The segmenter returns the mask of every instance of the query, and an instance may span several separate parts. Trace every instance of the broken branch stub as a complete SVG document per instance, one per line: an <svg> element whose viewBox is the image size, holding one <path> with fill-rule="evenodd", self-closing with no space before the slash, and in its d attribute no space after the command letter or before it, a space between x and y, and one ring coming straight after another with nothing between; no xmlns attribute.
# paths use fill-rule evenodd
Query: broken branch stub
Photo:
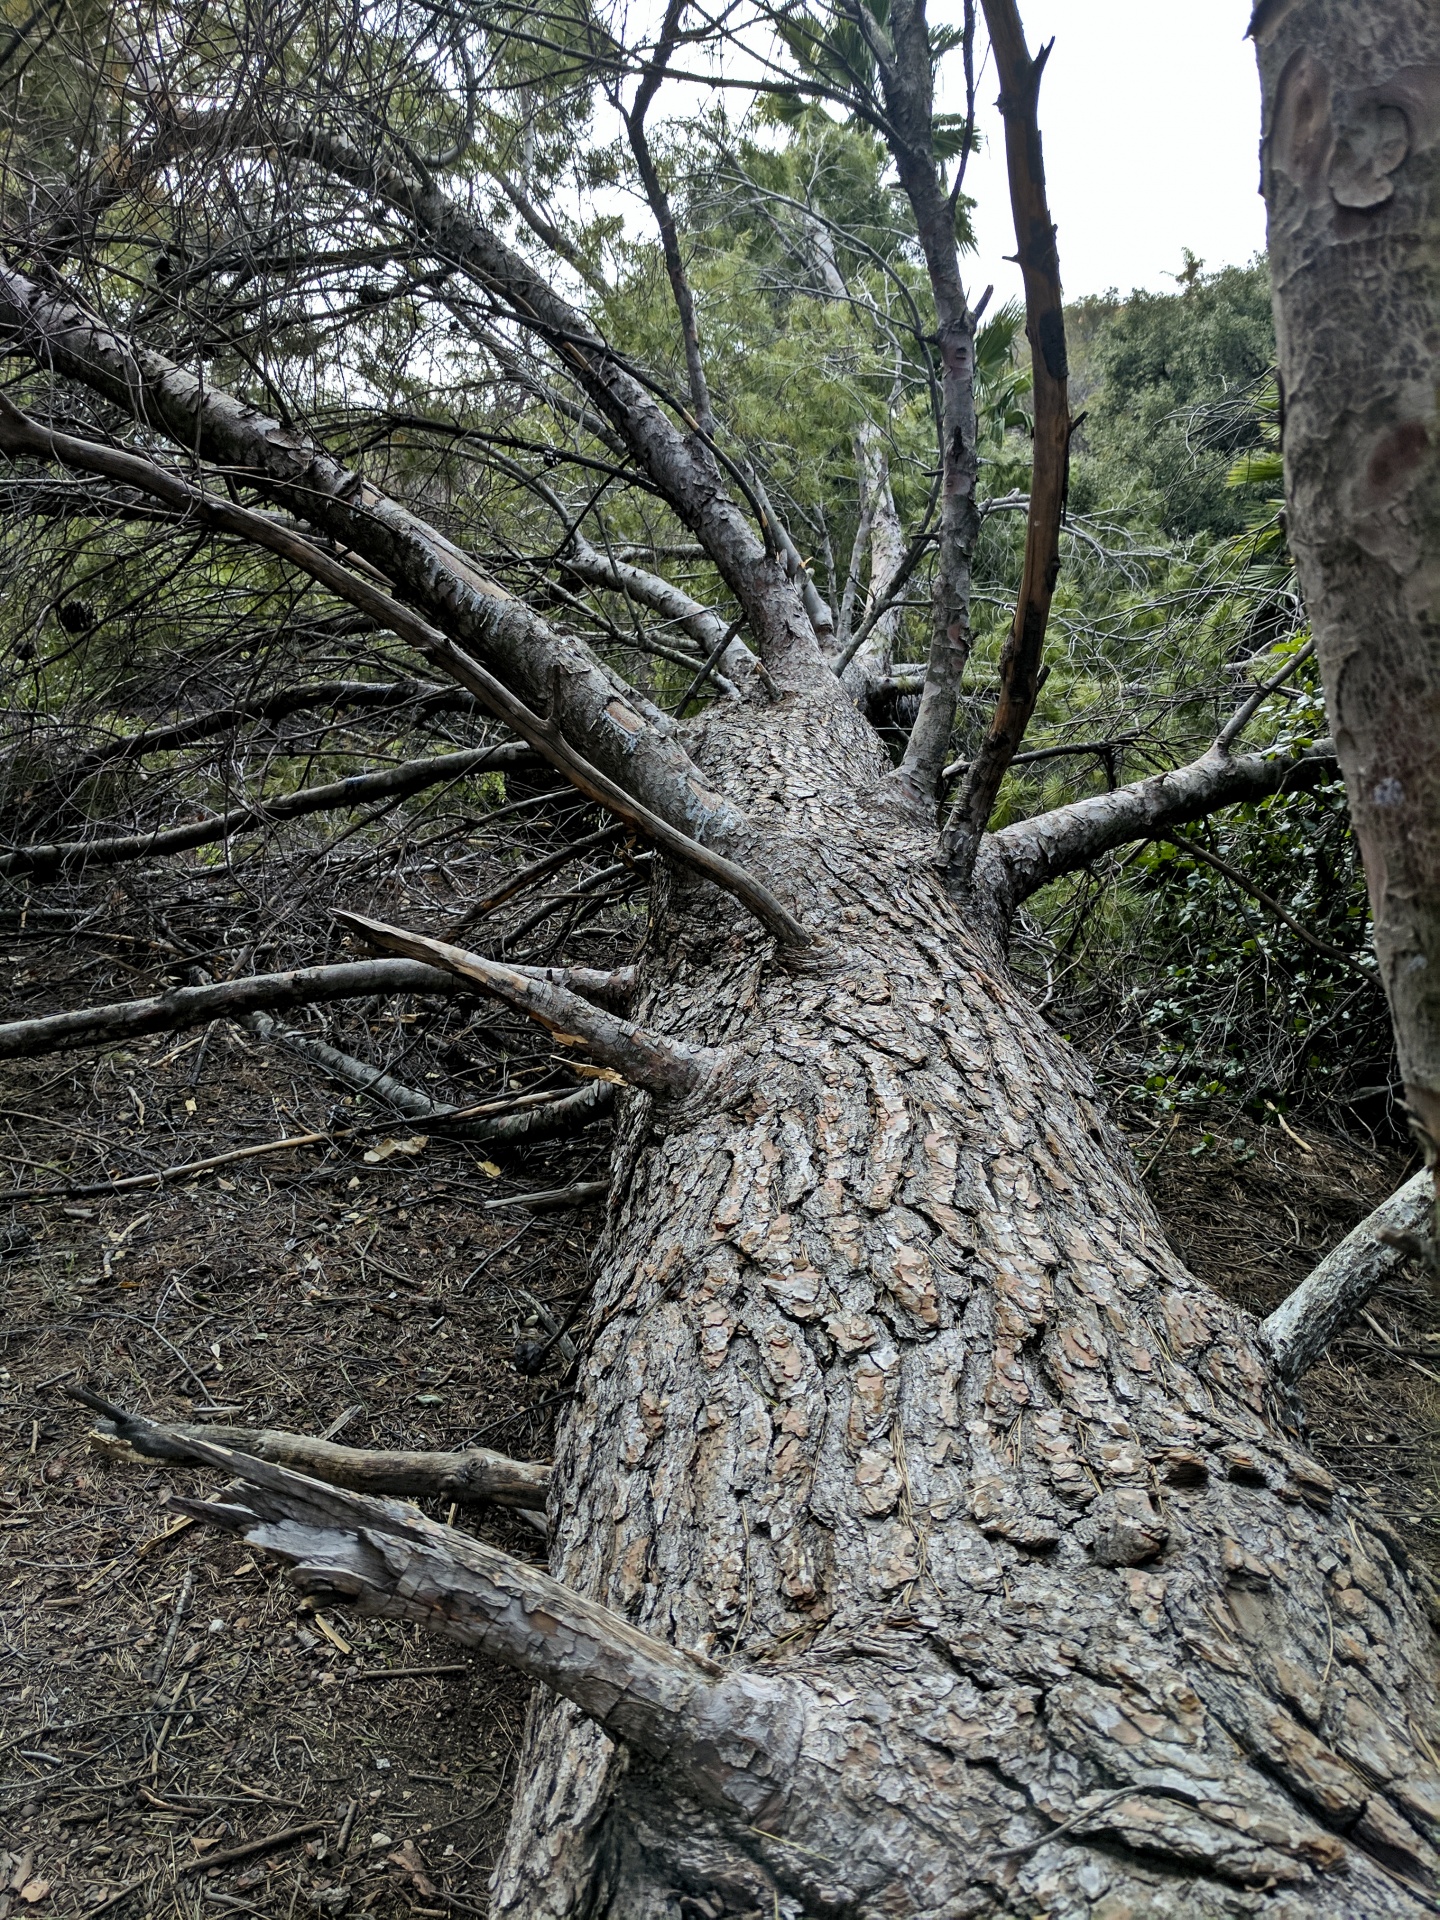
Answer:
<svg viewBox="0 0 1440 1920"><path fill-rule="evenodd" d="M609 1012L535 972L495 962L440 941L342 910L335 917L369 946L435 966L471 982L530 1017L568 1045L583 1044L598 1063L621 1074L626 1081L662 1097L676 1098L694 1093L721 1071L725 1057L719 1050L683 1045Z"/></svg>
<svg viewBox="0 0 1440 1920"><path fill-rule="evenodd" d="M1420 1237L1434 1220L1435 1202L1432 1174L1422 1169L1349 1233L1263 1323L1263 1330L1276 1358L1277 1370L1286 1381L1294 1381L1319 1359L1332 1339L1352 1320L1380 1285L1408 1259L1424 1252Z"/></svg>
<svg viewBox="0 0 1440 1920"><path fill-rule="evenodd" d="M430 1520L408 1503L350 1492L200 1438L180 1436L130 1415L132 1433L173 1447L173 1456L229 1472L241 1482L216 1500L172 1499L181 1512L242 1535L247 1544L290 1561L294 1582L304 1590L369 1614L411 1620L489 1655L568 1698L608 1734L663 1770L672 1788L744 1822L770 1822L784 1810L801 1739L801 1701L795 1689L775 1680L718 1666L636 1629L611 1609L586 1599L543 1572L473 1537Z"/></svg>

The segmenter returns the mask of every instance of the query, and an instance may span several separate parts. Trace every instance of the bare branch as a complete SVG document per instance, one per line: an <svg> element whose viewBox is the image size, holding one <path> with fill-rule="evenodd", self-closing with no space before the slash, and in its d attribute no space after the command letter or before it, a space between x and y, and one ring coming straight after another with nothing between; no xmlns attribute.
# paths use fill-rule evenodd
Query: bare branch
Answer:
<svg viewBox="0 0 1440 1920"><path fill-rule="evenodd" d="M161 856L227 840L243 831L319 812L357 807L383 798L393 801L494 768L535 762L536 756L530 747L500 742L494 746L429 757L320 786L287 793L269 801L256 801L211 818L171 828L58 843L37 843L0 851L0 874L45 877L86 867Z"/></svg>
<svg viewBox="0 0 1440 1920"><path fill-rule="evenodd" d="M1214 743L1219 752L1226 753L1267 699L1297 672L1314 655L1315 645L1313 638L1304 643L1275 675L1260 685L1240 707L1221 730Z"/></svg>
<svg viewBox="0 0 1440 1920"><path fill-rule="evenodd" d="M695 423L703 433L713 436L716 429L701 353L693 296L685 270L672 205L658 172L645 130L645 117L677 41L686 0L669 0L655 49L642 77L630 111L623 115L628 137L650 209L659 230L666 269L679 318Z"/></svg>
<svg viewBox="0 0 1440 1920"><path fill-rule="evenodd" d="M1005 915L1049 881L1089 863L1106 851L1203 818L1225 806L1263 799L1281 792L1309 791L1338 778L1333 746L1328 741L1294 752L1275 752L1229 757L1212 748L1195 762L1038 815L984 837L975 872Z"/></svg>
<svg viewBox="0 0 1440 1920"><path fill-rule="evenodd" d="M185 506L195 517L277 553L342 598L362 609L471 691L492 712L568 778L576 789L739 898L785 946L808 947L813 937L775 895L740 866L686 834L592 764L571 745L552 716L541 719L502 682L436 628L309 541L263 515L196 488L147 459L43 428L0 396L0 449L39 455L123 478L165 499ZM667 799L683 818L698 814L737 829L741 818L707 786L675 742L666 740L660 761L650 761L640 736L655 733L625 697L612 691L605 710L611 735L631 735L638 767L625 770L660 775ZM560 689L573 678L555 661L553 706L560 704Z"/></svg>
<svg viewBox="0 0 1440 1920"><path fill-rule="evenodd" d="M170 724L147 727L134 734L119 735L87 751L66 773L74 780L110 764L173 751L236 728L250 721L271 722L316 709L369 708L406 708L417 714L476 711L478 703L465 690L417 681L374 682L338 680L282 689L263 697L204 712Z"/></svg>
<svg viewBox="0 0 1440 1920"><path fill-rule="evenodd" d="M201 1440L294 1470L315 1480L369 1494L445 1499L467 1507L496 1505L543 1511L550 1477L548 1466L519 1462L478 1446L449 1452L367 1450L279 1430L175 1424L163 1428L139 1419L82 1387L66 1387L67 1396L104 1416L98 1436L101 1451L112 1459L128 1453L150 1459L187 1460L191 1457L174 1441Z"/></svg>
<svg viewBox="0 0 1440 1920"><path fill-rule="evenodd" d="M443 968L474 984L537 1021L566 1045L585 1045L597 1061L636 1085L663 1097L684 1097L717 1078L723 1068L726 1056L712 1049L685 1046L602 1010L565 987L546 980L538 973L491 961L451 945L350 912L338 912L335 918L371 947Z"/></svg>
<svg viewBox="0 0 1440 1920"><path fill-rule="evenodd" d="M496 664L523 704L552 705L551 722L578 751L608 770L613 786L640 795L646 807L717 840L740 828L740 815L701 781L665 716L627 689L578 639L559 635L491 580L452 543L304 436L116 332L75 304L54 298L13 270L0 270L0 342L54 372L78 380L195 455L268 494L346 551L362 553L427 615L402 636L432 653L448 675L463 650L446 637L437 650L418 633L454 635ZM397 631L389 596L360 600L353 572L258 514L205 495L147 461L68 436L49 435L21 415L5 415L9 449L51 458L133 484L204 521L269 546L349 600ZM473 676L453 675L474 692Z"/></svg>
<svg viewBox="0 0 1440 1920"><path fill-rule="evenodd" d="M1277 1370L1286 1381L1294 1381L1319 1359L1333 1338L1353 1319L1375 1291L1419 1250L1413 1243L1436 1225L1435 1189L1430 1171L1423 1170L1412 1177L1338 1244L1263 1323L1263 1331L1275 1356Z"/></svg>
<svg viewBox="0 0 1440 1920"><path fill-rule="evenodd" d="M1014 0L982 0L1000 77L1010 195L1025 289L1027 330L1032 354L1034 422L1032 470L1023 571L1013 624L1001 657L998 705L951 816L946 838L951 887L965 887L1007 769L1022 741L1038 696L1046 626L1060 562L1059 543L1067 490L1070 425L1063 303L1054 226L1047 203L1038 113L1039 86L1049 47L1031 60Z"/></svg>
<svg viewBox="0 0 1440 1920"><path fill-rule="evenodd" d="M409 960L371 960L244 977L209 985L178 988L150 998L94 1006L0 1025L0 1058L26 1057L88 1044L121 1042L150 1033L179 1031L221 1018L237 1019L255 1010L280 1011L318 1002L406 992L451 996L466 990L453 973Z"/></svg>
<svg viewBox="0 0 1440 1920"><path fill-rule="evenodd" d="M131 1415L128 1429L139 1438L158 1433L194 1464L229 1472L245 1484L214 1501L172 1500L183 1512L242 1535L247 1544L292 1562L292 1580L305 1591L366 1613L419 1623L479 1650L567 1697L615 1739L663 1766L677 1790L752 1825L782 1817L801 1740L801 1704L791 1685L682 1651L629 1625L623 1617L471 1535L441 1526L407 1503L346 1491L198 1437L181 1437Z"/></svg>

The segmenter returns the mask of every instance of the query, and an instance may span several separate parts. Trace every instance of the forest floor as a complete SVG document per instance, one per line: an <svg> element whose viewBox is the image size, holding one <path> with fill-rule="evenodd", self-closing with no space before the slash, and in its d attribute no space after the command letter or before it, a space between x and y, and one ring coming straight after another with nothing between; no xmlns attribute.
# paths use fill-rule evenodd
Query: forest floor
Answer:
<svg viewBox="0 0 1440 1920"><path fill-rule="evenodd" d="M516 1363L535 1336L536 1302L562 1322L582 1290L599 1209L541 1212L484 1203L601 1174L605 1135L599 1131L501 1168L458 1144L367 1160L364 1143L240 1162L184 1184L14 1206L0 1221L4 1294L0 1355L0 1915L206 1916L485 1914L487 1876L504 1828L526 1692L502 1672L406 1627L314 1611L242 1546L166 1511L165 1489L205 1477L110 1463L88 1448L91 1418L62 1394L74 1378L144 1412L327 1432L359 1446L451 1447L474 1441L523 1458L546 1458L565 1371L557 1351L529 1374ZM1131 1143L1166 1223L1193 1270L1248 1308L1266 1312L1405 1175L1405 1157L1298 1125L1131 1116ZM21 1186L60 1182L126 1119L129 1164L141 1163L159 1113L172 1131L158 1159L193 1158L274 1131L277 1112L324 1095L280 1097L276 1060L233 1029L215 1028L208 1043L159 1037L123 1052L14 1065L0 1081ZM1408 1280L1386 1289L1302 1386L1316 1444L1343 1482L1364 1488L1420 1553L1440 1563L1436 1422L1440 1407L1440 1316L1426 1287ZM536 1561L540 1542L517 1521L456 1519Z"/></svg>

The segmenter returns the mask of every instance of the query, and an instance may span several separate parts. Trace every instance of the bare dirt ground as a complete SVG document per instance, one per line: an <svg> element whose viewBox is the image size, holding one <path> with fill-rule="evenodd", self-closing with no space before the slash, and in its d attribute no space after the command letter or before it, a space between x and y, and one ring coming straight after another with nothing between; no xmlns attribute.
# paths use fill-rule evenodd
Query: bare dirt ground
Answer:
<svg viewBox="0 0 1440 1920"><path fill-rule="evenodd" d="M605 1134L600 1130L502 1166L457 1143L365 1161L366 1141L246 1162L157 1190L11 1206L1 1217L5 1313L0 1329L0 1809L0 1916L124 1913L124 1920L322 1914L485 1914L487 1877L507 1813L526 1690L482 1661L400 1627L309 1611L278 1574L239 1545L167 1512L166 1488L201 1486L204 1476L108 1463L87 1447L91 1418L62 1394L74 1377L141 1411L339 1434L349 1443L433 1448L476 1441L523 1458L546 1458L566 1376L561 1349L533 1356L581 1298L597 1208L535 1213L485 1202L603 1175ZM15 1067L0 1082L18 1187L93 1178L93 1167L162 1164L335 1116L334 1093L231 1028ZM1172 1234L1196 1271L1251 1309L1264 1313L1405 1174L1405 1156L1295 1127L1132 1121L1132 1143ZM1303 1386L1315 1440L1343 1481L1366 1488L1419 1552L1440 1560L1435 1435L1440 1389L1440 1317L1425 1286L1411 1278L1388 1289ZM455 1521L537 1560L543 1543L516 1520L459 1515Z"/></svg>

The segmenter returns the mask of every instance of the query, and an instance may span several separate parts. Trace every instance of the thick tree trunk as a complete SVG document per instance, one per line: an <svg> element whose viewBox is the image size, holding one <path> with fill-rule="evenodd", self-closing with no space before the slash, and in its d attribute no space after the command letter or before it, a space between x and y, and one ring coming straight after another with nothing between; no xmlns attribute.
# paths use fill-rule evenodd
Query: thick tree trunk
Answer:
<svg viewBox="0 0 1440 1920"><path fill-rule="evenodd" d="M1431 0L1262 0L1253 19L1265 102L1262 177L1267 206L1281 386L1289 532L1314 629L1331 722L1368 882L1378 957L1394 1020L1405 1092L1432 1165L1440 1151L1440 459L1440 11Z"/></svg>
<svg viewBox="0 0 1440 1920"><path fill-rule="evenodd" d="M1349 1501L1299 1443L1295 1407L1271 1374L1254 1321L1198 1285L1171 1251L1081 1063L1015 991L1000 956L943 892L932 836L884 814L884 765L857 715L789 701L702 723L700 760L791 851L785 877L833 929L827 964L779 969L731 902L681 875L652 942L642 1017L687 1045L727 1051L730 1076L677 1103L628 1094L579 1390L560 1439L552 1492L553 1572L659 1637L781 1688L773 1793L757 1812L702 1805L660 1764L614 1746L575 1706L539 1695L494 1909L509 1920L683 1920L709 1916L1211 1915L1419 1915L1440 1806L1429 1622L1397 1539Z"/></svg>

